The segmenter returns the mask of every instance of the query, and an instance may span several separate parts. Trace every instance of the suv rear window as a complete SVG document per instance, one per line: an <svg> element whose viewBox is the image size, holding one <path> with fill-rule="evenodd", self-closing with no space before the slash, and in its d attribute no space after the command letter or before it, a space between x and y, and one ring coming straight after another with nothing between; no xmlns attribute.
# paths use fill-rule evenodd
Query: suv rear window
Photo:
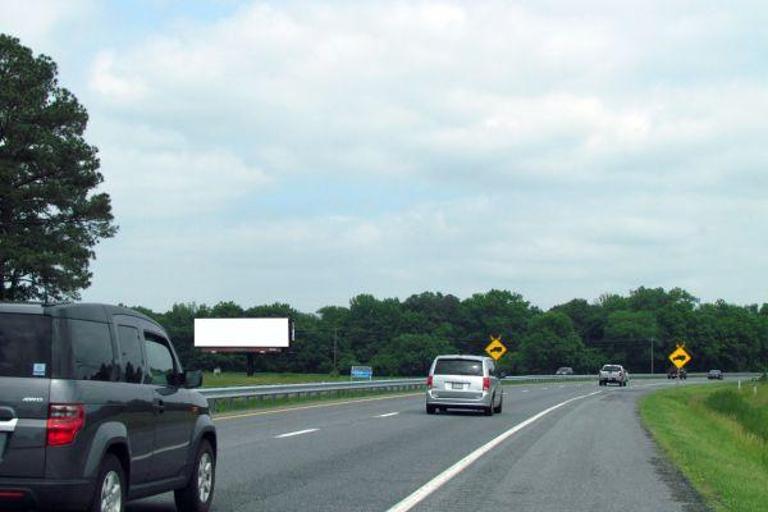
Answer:
<svg viewBox="0 0 768 512"><path fill-rule="evenodd" d="M614 372L616 372L621 371L621 367L616 365L606 365L603 367L603 371Z"/></svg>
<svg viewBox="0 0 768 512"><path fill-rule="evenodd" d="M483 366L482 361L462 359L438 359L435 366L434 375L454 375L477 376L483 376Z"/></svg>
<svg viewBox="0 0 768 512"><path fill-rule="evenodd" d="M0 377L50 377L51 343L51 317L40 315L0 313Z"/></svg>

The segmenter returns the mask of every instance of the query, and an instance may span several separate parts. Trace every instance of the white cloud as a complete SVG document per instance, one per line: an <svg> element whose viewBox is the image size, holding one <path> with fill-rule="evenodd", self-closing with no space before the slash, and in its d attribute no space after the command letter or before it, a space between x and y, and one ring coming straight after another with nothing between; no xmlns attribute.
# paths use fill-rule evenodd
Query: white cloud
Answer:
<svg viewBox="0 0 768 512"><path fill-rule="evenodd" d="M541 305L644 285L687 286L704 297L757 302L765 293L753 277L761 273L759 257L768 243L759 222L766 215L768 95L765 91L764 8L759 2L742 9L680 1L627 5L595 0L575 3L542 0L534 2L244 2L233 14L213 20L186 18L159 26L128 41L101 40L92 47L84 81L92 122L89 134L100 148L106 182L123 230L100 250L91 297L160 306L179 300L233 299L246 303L288 300L307 310L364 291L402 295L432 288L465 295L491 286L518 289ZM64 17L25 30L58 41ZM128 264L147 269L144 278L129 278L121 270Z"/></svg>
<svg viewBox="0 0 768 512"><path fill-rule="evenodd" d="M144 98L147 93L147 84L138 76L121 76L114 71L114 56L113 52L107 51L102 51L96 57L92 68L90 80L90 87L99 94L108 97L113 101L119 104L129 102L134 103Z"/></svg>
<svg viewBox="0 0 768 512"><path fill-rule="evenodd" d="M100 158L105 179L104 189L111 194L117 219L131 221L175 217L198 217L233 208L231 203L260 192L270 181L266 174L229 150L214 147L209 149L190 143L181 133L167 130L157 130L145 125L124 125L99 126L100 136L94 137L101 150Z"/></svg>
<svg viewBox="0 0 768 512"><path fill-rule="evenodd" d="M41 47L55 46L55 38L61 35L62 28L76 24L93 12L95 7L92 0L68 0L64 2L57 0L28 0L22 1L4 0L0 5L0 31L9 33L17 37L23 38L23 44L34 47L39 53Z"/></svg>

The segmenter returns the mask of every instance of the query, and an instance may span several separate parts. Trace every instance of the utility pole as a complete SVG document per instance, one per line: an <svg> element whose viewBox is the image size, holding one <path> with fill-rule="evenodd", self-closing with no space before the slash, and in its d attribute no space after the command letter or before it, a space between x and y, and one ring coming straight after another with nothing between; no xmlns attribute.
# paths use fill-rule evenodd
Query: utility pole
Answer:
<svg viewBox="0 0 768 512"><path fill-rule="evenodd" d="M333 351L333 367L336 372L338 372L337 363L337 344L338 332L338 328L335 327L334 330Z"/></svg>
<svg viewBox="0 0 768 512"><path fill-rule="evenodd" d="M653 376L654 372L654 341L655 341L653 337L650 338L651 358L651 373Z"/></svg>

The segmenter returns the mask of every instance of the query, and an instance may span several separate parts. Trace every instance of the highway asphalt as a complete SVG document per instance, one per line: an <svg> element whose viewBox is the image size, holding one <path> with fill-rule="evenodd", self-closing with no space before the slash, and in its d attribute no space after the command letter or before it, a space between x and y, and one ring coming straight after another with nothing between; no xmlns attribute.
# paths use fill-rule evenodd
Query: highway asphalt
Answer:
<svg viewBox="0 0 768 512"><path fill-rule="evenodd" d="M636 410L637 398L649 391L672 385L690 385L694 380L684 383L662 380L636 380L628 388L598 387L595 383L538 384L505 386L504 413L490 417L468 412L452 412L430 416L425 414L423 394L265 413L218 419L219 455L214 511L239 511L497 511L502 510L591 512L598 510L696 512L706 510L689 486L661 455L641 425ZM175 510L171 493L129 504L127 512L170 512Z"/></svg>

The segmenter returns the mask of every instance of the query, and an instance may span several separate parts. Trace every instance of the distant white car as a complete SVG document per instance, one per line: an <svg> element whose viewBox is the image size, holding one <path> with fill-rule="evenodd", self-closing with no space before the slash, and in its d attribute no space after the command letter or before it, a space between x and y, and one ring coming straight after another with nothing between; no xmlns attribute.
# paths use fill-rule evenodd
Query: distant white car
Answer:
<svg viewBox="0 0 768 512"><path fill-rule="evenodd" d="M629 381L629 375L625 368L621 365L613 364L606 364L601 369L599 373L599 385L604 386L609 383L615 383L622 387L627 385Z"/></svg>

